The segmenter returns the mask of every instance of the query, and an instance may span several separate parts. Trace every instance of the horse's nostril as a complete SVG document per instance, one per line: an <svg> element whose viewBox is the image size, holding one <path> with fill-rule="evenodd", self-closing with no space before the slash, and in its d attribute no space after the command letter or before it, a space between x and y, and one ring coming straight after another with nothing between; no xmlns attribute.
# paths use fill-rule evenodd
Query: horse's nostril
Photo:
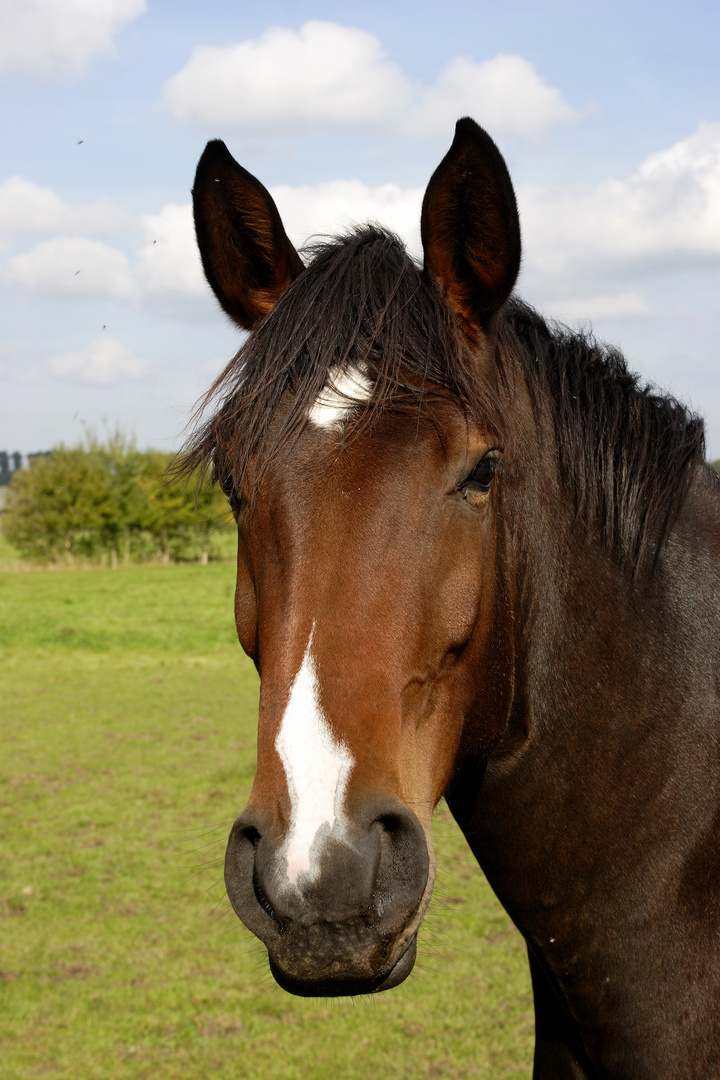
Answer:
<svg viewBox="0 0 720 1080"><path fill-rule="evenodd" d="M396 814L386 814L376 819L386 833L392 834L395 833L403 827L402 819Z"/></svg>
<svg viewBox="0 0 720 1080"><path fill-rule="evenodd" d="M429 871L429 859L427 843L421 824L415 815L406 808L396 804L384 807L374 818L373 826L379 834L380 854L370 908L370 915L377 923L394 924L396 919L401 921L407 916L407 912L415 910L423 898Z"/></svg>
<svg viewBox="0 0 720 1080"><path fill-rule="evenodd" d="M241 835L250 842L253 847L256 847L261 835L259 831L253 825L246 825L241 831Z"/></svg>
<svg viewBox="0 0 720 1080"><path fill-rule="evenodd" d="M252 883L254 894L260 906L270 918L279 925L279 919L259 880L256 869L253 869Z"/></svg>
<svg viewBox="0 0 720 1080"><path fill-rule="evenodd" d="M281 916L277 910L277 902L268 895L266 884L269 879L264 873L262 866L256 868L257 853L262 852L267 832L267 825L253 817L242 815L234 824L229 837L225 861L225 881L227 893L235 911L250 929L262 938L263 934L272 933L280 928Z"/></svg>

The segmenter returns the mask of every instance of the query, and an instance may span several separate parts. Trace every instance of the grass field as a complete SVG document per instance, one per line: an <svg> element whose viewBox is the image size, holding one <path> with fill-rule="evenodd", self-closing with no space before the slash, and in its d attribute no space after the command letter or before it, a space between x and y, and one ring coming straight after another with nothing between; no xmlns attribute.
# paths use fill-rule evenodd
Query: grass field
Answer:
<svg viewBox="0 0 720 1080"><path fill-rule="evenodd" d="M0 732L0 1078L212 1080L365 1080L370 1077L513 1078L531 1075L533 1023L526 960L521 939L492 895L444 807L435 815L439 873L436 895L421 934L418 965L406 985L378 997L333 1002L295 999L277 988L268 973L265 951L242 927L230 910L222 884L222 859L228 828L247 797L254 769L256 676L236 643L232 621L233 566L217 564L104 570L0 573Z"/></svg>
<svg viewBox="0 0 720 1080"><path fill-rule="evenodd" d="M22 563L19 552L9 543L5 537L0 527L0 571L10 569L22 568Z"/></svg>

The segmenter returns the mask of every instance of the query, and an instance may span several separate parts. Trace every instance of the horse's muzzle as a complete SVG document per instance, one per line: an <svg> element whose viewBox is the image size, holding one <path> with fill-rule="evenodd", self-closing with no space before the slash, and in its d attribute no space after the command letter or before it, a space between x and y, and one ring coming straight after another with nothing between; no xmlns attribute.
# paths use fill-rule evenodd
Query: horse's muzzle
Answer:
<svg viewBox="0 0 720 1080"><path fill-rule="evenodd" d="M356 817L346 836L326 839L313 878L289 883L283 851L270 820L254 807L237 818L230 835L225 860L225 880L229 898L240 919L268 948L271 970L278 983L287 991L304 996L332 996L374 993L400 984L411 971L415 960L417 931L427 900L430 861L425 834L417 817L399 802L384 800L366 808L360 820Z"/></svg>

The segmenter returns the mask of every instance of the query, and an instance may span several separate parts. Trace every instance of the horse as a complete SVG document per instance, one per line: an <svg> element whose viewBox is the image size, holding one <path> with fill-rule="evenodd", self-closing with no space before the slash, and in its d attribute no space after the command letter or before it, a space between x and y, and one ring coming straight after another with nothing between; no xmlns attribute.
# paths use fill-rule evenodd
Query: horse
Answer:
<svg viewBox="0 0 720 1080"><path fill-rule="evenodd" d="M720 480L704 459L703 422L679 402L640 382L617 350L546 319L513 294L522 254L516 197L505 162L490 135L466 117L426 188L421 219L423 266L411 258L398 238L374 224L317 243L300 259L268 191L214 140L199 161L193 192L196 233L205 275L224 312L249 335L213 387L187 448L188 467L205 466L223 488L238 524L236 615L238 638L260 674L257 771L248 804L232 826L225 859L226 894L239 918L267 947L271 971L282 988L298 995L356 995L394 988L410 974L435 872L430 818L443 795L493 889L527 943L535 1011L535 1080L660 1080L720 1076Z"/></svg>

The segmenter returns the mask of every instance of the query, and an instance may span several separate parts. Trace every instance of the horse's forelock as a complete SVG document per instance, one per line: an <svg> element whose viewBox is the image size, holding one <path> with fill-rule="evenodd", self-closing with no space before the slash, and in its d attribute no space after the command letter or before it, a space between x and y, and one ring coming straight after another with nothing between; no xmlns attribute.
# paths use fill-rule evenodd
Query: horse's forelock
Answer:
<svg viewBox="0 0 720 1080"><path fill-rule="evenodd" d="M359 371L370 389L353 420L354 434L372 425L388 408L416 410L439 396L451 401L465 412L480 415L488 428L499 425L499 412L492 388L481 378L472 355L434 281L416 265L397 236L371 225L342 237L315 244L304 252L311 257L307 269L287 290L272 313L254 331L204 397L200 412L220 404L191 438L184 457L189 469L212 464L217 479L241 483L251 460L256 478L277 455L289 451L330 381L337 385L343 373L352 373L347 385L352 385Z"/></svg>

